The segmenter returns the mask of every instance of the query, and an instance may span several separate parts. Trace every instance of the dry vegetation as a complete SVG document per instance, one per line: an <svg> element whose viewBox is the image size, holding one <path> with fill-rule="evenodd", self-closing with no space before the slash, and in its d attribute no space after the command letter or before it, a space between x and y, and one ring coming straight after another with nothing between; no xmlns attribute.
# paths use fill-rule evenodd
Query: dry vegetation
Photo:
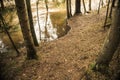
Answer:
<svg viewBox="0 0 120 80"><path fill-rule="evenodd" d="M39 60L32 60L28 61L23 58L25 58L24 53L20 56L22 57L15 57L15 52L12 52L1 54L0 59L1 63L1 68L3 72L2 76L6 77L5 78L5 80L110 80L109 76L110 78L113 68L112 70L113 66L111 69L109 74L102 75L101 73L96 73L91 70L91 69L94 65L94 63L97 58L99 54L99 52L103 44L106 34L107 31L104 31L103 28L103 23L105 15L105 9L103 9L99 15L95 12L91 13L87 15L79 16L79 15L72 17L69 21L68 19L68 24L71 28L71 29L68 33L68 34L58 39L51 42L41 43L40 47L37 48L38 53L39 57Z"/></svg>

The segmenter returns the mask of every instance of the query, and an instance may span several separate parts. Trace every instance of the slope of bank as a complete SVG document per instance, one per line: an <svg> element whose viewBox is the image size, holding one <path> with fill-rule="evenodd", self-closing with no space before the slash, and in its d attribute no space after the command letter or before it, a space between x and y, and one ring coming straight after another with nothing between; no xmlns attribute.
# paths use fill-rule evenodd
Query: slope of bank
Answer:
<svg viewBox="0 0 120 80"><path fill-rule="evenodd" d="M68 24L71 28L71 30L65 36L55 40L51 42L43 43L41 44L39 48L37 48L38 53L39 57L39 60L33 60L27 61L23 58L25 57L24 54L20 57L16 58L15 56L14 58L14 53L11 53L1 54L0 58L1 62L1 71L4 73L0 74L5 77L5 80L80 80L86 73L86 72L91 66L95 61L99 54L100 49L101 49L106 35L106 31L103 30L103 23L105 16L105 10L103 9L99 15L95 12L85 15L82 16L78 15L75 16L68 20ZM93 80L95 79L90 79Z"/></svg>

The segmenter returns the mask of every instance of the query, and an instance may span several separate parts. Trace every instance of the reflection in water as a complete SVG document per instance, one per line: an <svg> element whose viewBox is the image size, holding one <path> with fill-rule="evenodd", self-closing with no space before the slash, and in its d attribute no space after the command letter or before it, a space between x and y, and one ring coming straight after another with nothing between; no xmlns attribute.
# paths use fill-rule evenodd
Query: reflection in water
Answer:
<svg viewBox="0 0 120 80"><path fill-rule="evenodd" d="M35 26L35 30L38 42L40 42L40 39L42 42L43 40L46 41L50 41L58 38L57 33L57 32L56 28L53 27L50 17L49 13L48 16L46 16L46 13L41 13L39 12L40 17L39 15L39 21L40 25L41 34L38 32L40 32L39 30L38 21L36 20ZM47 21L46 22L46 17L47 17ZM40 38L40 34L41 36L41 40Z"/></svg>
<svg viewBox="0 0 120 80"><path fill-rule="evenodd" d="M54 19L56 20L51 19L51 12L53 13L57 13L55 14L59 15L59 9L55 9L51 8L48 10L48 7L47 2L42 1L38 2L36 1L38 0L34 0L34 2L32 2L32 10L34 25L35 31L37 38L37 39L39 43L42 41L51 41L65 35L66 33L66 29L64 29L65 25L63 28L63 24L65 23L65 18L66 14L64 12L64 17L61 16L61 17L64 21L64 23L60 21L60 18ZM57 21L58 21L60 23L61 23L62 26L57 25L59 24L53 23ZM55 15L54 17L56 17ZM52 17L53 19L53 16Z"/></svg>
<svg viewBox="0 0 120 80"><path fill-rule="evenodd" d="M2 40L0 38L0 53L3 53L8 52L7 47L6 48Z"/></svg>

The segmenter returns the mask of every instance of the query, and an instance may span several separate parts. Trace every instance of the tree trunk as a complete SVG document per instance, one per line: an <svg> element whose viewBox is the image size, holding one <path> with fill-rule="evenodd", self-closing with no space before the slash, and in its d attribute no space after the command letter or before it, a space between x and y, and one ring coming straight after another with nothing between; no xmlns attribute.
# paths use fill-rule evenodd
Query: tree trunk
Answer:
<svg viewBox="0 0 120 80"><path fill-rule="evenodd" d="M48 6L48 2L49 1L45 0L46 11L46 15L45 28L45 41L47 41L47 38L51 37L50 36L48 32L47 26L48 18L48 8L49 10Z"/></svg>
<svg viewBox="0 0 120 80"><path fill-rule="evenodd" d="M87 12L85 4L85 1L83 0L83 1L84 13L86 13Z"/></svg>
<svg viewBox="0 0 120 80"><path fill-rule="evenodd" d="M112 8L115 7L115 1L117 0L112 0L112 3L109 15L109 18L113 17L112 16Z"/></svg>
<svg viewBox="0 0 120 80"><path fill-rule="evenodd" d="M10 41L12 44L16 52L17 52L17 56L20 56L20 53L15 45L15 44L10 34L6 28L7 25L2 15L3 14L0 14L0 18L3 25L3 27L8 36L8 37L10 40Z"/></svg>
<svg viewBox="0 0 120 80"><path fill-rule="evenodd" d="M70 15L72 18L72 11L71 4L71 0L69 0L69 7Z"/></svg>
<svg viewBox="0 0 120 80"><path fill-rule="evenodd" d="M70 15L69 3L69 0L66 0L66 4L67 14L67 18L68 20L71 16Z"/></svg>
<svg viewBox="0 0 120 80"><path fill-rule="evenodd" d="M15 2L17 10L19 20L22 32L25 43L27 50L27 59L37 59L36 51L34 46L32 40L30 32L30 31L29 27L30 29L28 18L27 11L26 7L25 2L24 0L15 0Z"/></svg>
<svg viewBox="0 0 120 80"><path fill-rule="evenodd" d="M104 25L104 31L106 26L108 15L109 10L110 0L108 0L108 2L106 14Z"/></svg>
<svg viewBox="0 0 120 80"><path fill-rule="evenodd" d="M75 14L80 14L81 12L81 0L75 0Z"/></svg>
<svg viewBox="0 0 120 80"><path fill-rule="evenodd" d="M4 9L4 4L3 0L0 0L1 8L3 11Z"/></svg>
<svg viewBox="0 0 120 80"><path fill-rule="evenodd" d="M38 23L39 31L40 41L41 39L41 30L40 25L39 14L38 10L40 10L38 8L39 0L38 0L36 4L37 12L37 17Z"/></svg>
<svg viewBox="0 0 120 80"><path fill-rule="evenodd" d="M89 11L91 11L91 0L89 0Z"/></svg>
<svg viewBox="0 0 120 80"><path fill-rule="evenodd" d="M30 0L26 0L27 9L29 21L30 27L31 32L33 41L35 46L39 46L36 36L34 28L33 20L32 13L31 9Z"/></svg>
<svg viewBox="0 0 120 80"><path fill-rule="evenodd" d="M100 9L101 3L102 0L100 0L99 2L98 11L98 15L100 13Z"/></svg>
<svg viewBox="0 0 120 80"><path fill-rule="evenodd" d="M110 29L109 34L106 39L105 42L105 43L101 51L102 55L100 56L99 57L97 61L96 60L96 64L93 69L100 70L105 70L105 67L108 67L109 64L118 46L120 42L120 21L119 23L120 19L120 0L119 0L117 8L115 9L114 16L112 22L111 28Z"/></svg>

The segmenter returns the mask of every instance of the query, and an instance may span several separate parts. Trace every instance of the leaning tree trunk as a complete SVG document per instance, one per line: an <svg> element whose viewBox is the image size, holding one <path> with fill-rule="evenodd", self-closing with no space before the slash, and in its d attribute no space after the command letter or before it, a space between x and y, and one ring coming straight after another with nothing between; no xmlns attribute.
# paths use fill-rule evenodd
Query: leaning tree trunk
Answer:
<svg viewBox="0 0 120 80"><path fill-rule="evenodd" d="M26 0L27 9L29 21L30 27L31 32L33 41L35 46L39 46L36 36L34 28L33 20L32 13L31 9L30 0Z"/></svg>
<svg viewBox="0 0 120 80"><path fill-rule="evenodd" d="M4 30L8 36L8 37L10 40L10 41L14 48L17 53L17 56L20 56L20 53L17 48L9 32L6 28L7 25L4 18L3 17L1 13L0 12L0 16L1 22L3 25Z"/></svg>
<svg viewBox="0 0 120 80"><path fill-rule="evenodd" d="M83 0L83 1L84 13L86 13L87 12L85 4L85 1Z"/></svg>
<svg viewBox="0 0 120 80"><path fill-rule="evenodd" d="M110 29L109 34L106 39L105 42L105 43L101 51L102 55L100 56L99 57L97 61L96 60L96 64L93 69L100 70L105 70L106 67L108 67L111 60L120 42L120 21L119 23L120 19L120 0L119 0L117 8L115 9L114 16L112 22L112 24Z"/></svg>
<svg viewBox="0 0 120 80"><path fill-rule="evenodd" d="M25 2L24 0L15 0L15 2L17 10L19 20L21 28L23 35L24 40L26 45L27 51L27 59L37 59L36 51L34 46L32 40L30 32L30 31L29 27L30 29L28 18L27 11L26 7Z"/></svg>

